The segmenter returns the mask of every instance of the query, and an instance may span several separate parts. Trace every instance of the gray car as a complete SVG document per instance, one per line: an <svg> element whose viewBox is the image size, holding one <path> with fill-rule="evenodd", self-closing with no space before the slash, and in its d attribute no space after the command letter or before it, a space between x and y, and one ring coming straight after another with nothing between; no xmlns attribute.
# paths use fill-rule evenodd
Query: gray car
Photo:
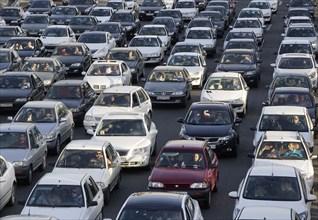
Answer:
<svg viewBox="0 0 318 220"><path fill-rule="evenodd" d="M58 155L61 150L61 144L68 140L73 140L73 129L74 125L73 116L72 112L61 102L51 101L29 101L23 106L21 108L13 119L13 123L20 122L31 122L35 124L39 129L45 138L47 142L48 149ZM7 119L11 120L12 116Z"/></svg>
<svg viewBox="0 0 318 220"><path fill-rule="evenodd" d="M27 185L31 184L33 177L33 173L37 168L41 171L45 171L47 164L47 144L44 138L39 130L35 124L27 123L5 123L0 125L0 154L13 164L15 171L16 178L19 180L24 180Z"/></svg>
<svg viewBox="0 0 318 220"><path fill-rule="evenodd" d="M48 15L46 14L31 14L26 17L21 25L21 28L26 32L27 36L39 37L45 29L50 23L50 19Z"/></svg>

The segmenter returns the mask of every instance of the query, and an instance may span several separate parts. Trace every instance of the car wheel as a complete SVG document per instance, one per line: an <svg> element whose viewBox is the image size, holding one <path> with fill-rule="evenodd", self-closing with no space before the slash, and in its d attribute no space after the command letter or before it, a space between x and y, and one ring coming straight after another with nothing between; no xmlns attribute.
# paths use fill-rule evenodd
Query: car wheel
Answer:
<svg viewBox="0 0 318 220"><path fill-rule="evenodd" d="M10 199L9 200L7 204L7 205L11 207L14 206L16 197L16 183L14 182L12 186Z"/></svg>
<svg viewBox="0 0 318 220"><path fill-rule="evenodd" d="M120 188L121 176L121 174L122 176L121 171L118 176L117 182L114 188L115 189L119 189Z"/></svg>
<svg viewBox="0 0 318 220"><path fill-rule="evenodd" d="M109 186L108 186L104 194L104 205L108 205L110 201L110 190Z"/></svg>
<svg viewBox="0 0 318 220"><path fill-rule="evenodd" d="M61 154L60 153L60 146L61 148L60 143L60 137L58 136L56 141L56 145L54 150L54 154L57 155Z"/></svg>
<svg viewBox="0 0 318 220"><path fill-rule="evenodd" d="M42 163L39 168L40 171L44 171L46 169L47 165L47 154L45 151L45 155L44 153Z"/></svg>
<svg viewBox="0 0 318 220"><path fill-rule="evenodd" d="M27 178L26 176L25 181L26 185L30 185L32 183L33 175L33 171L32 166L30 166L28 171Z"/></svg>
<svg viewBox="0 0 318 220"><path fill-rule="evenodd" d="M211 191L209 191L207 200L205 200L203 206L204 204L204 208L209 209L211 205Z"/></svg>
<svg viewBox="0 0 318 220"><path fill-rule="evenodd" d="M218 190L217 183L218 181L216 179L215 185L212 191L215 192L219 191Z"/></svg>

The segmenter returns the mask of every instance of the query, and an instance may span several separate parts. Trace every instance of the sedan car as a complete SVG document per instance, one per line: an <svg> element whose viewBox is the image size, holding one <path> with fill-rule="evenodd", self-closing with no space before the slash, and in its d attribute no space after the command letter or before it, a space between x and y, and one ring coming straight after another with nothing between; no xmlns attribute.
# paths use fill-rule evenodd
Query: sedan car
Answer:
<svg viewBox="0 0 318 220"><path fill-rule="evenodd" d="M93 8L92 9L88 15L95 16L99 22L108 22L113 13L114 13L114 9L111 7L101 6L97 6Z"/></svg>
<svg viewBox="0 0 318 220"><path fill-rule="evenodd" d="M261 22L263 26L265 23L264 16L262 10L259 8L255 8L250 7L246 8L243 8L240 12L238 16L238 18L258 18Z"/></svg>
<svg viewBox="0 0 318 220"><path fill-rule="evenodd" d="M15 171L15 175L18 180L22 180L28 185L32 183L33 176L33 172L38 169L41 171L45 171L47 164L47 144L44 138L36 125L29 123L3 123L0 127L0 140L1 144L0 149L0 155L4 157L7 161L11 162L13 166Z"/></svg>
<svg viewBox="0 0 318 220"><path fill-rule="evenodd" d="M179 10L175 9L164 9L160 10L156 17L156 18L161 17L173 17L177 26L177 28L179 31L180 33L184 28L184 22L182 18L182 14Z"/></svg>
<svg viewBox="0 0 318 220"><path fill-rule="evenodd" d="M154 191L177 191L186 192L188 195L202 203L206 208L210 208L212 201L212 191L216 192L217 188L219 175L218 158L208 143L204 141L174 140L175 141L170 141L165 144L157 158L155 165L148 179L148 189Z"/></svg>
<svg viewBox="0 0 318 220"><path fill-rule="evenodd" d="M167 103L180 104L180 102L183 107L187 107L188 100L191 99L192 83L191 85L192 80L187 70L183 67L161 66L156 66L149 75L145 84L144 88L150 97L153 104Z"/></svg>
<svg viewBox="0 0 318 220"><path fill-rule="evenodd" d="M264 19L264 20L266 23L270 23L272 18L272 12L271 5L268 1L264 0L253 0L248 4L248 8L257 8L261 9Z"/></svg>
<svg viewBox="0 0 318 220"><path fill-rule="evenodd" d="M130 195L125 202L117 215L116 220L128 220L132 218L135 219L143 219L143 217L148 216L152 218L163 219L174 219L203 220L203 218L200 207L197 201L193 199L188 195L178 193L166 192L138 192Z"/></svg>
<svg viewBox="0 0 318 220"><path fill-rule="evenodd" d="M232 30L228 32L228 33L224 39L223 45L223 49L225 49L228 43L231 39L253 39L258 45L258 46L262 45L257 41L257 38L254 32L250 30L244 31L236 30Z"/></svg>
<svg viewBox="0 0 318 220"><path fill-rule="evenodd" d="M33 0L29 2L31 3L30 4L29 9L28 9L31 14L50 14L56 5L53 2L53 0Z"/></svg>
<svg viewBox="0 0 318 220"><path fill-rule="evenodd" d="M107 21L109 22L101 23L97 24L94 28L93 30L96 31L102 31L111 33L113 37L116 41L116 45L119 47L123 47L126 45L127 41L126 31L124 27L122 26L120 22L111 22Z"/></svg>
<svg viewBox="0 0 318 220"><path fill-rule="evenodd" d="M108 205L110 201L110 194L114 189L118 189L120 185L121 177L121 161L120 156L108 141L78 140L69 143L64 149L57 160L52 172L59 174L67 174L71 173L84 174L86 173L92 176L93 178L103 191L104 197L104 204Z"/></svg>
<svg viewBox="0 0 318 220"><path fill-rule="evenodd" d="M97 5L98 1L96 0L68 0L68 5L71 6L75 6L79 10L82 15L88 15L90 13L91 9L95 7Z"/></svg>
<svg viewBox="0 0 318 220"><path fill-rule="evenodd" d="M51 22L56 25L68 25L71 19L76 16L80 15L80 11L78 10L76 6L72 6L70 5L66 6L58 5L53 11L50 17L51 18Z"/></svg>
<svg viewBox="0 0 318 220"><path fill-rule="evenodd" d="M102 219L103 214L104 198L102 190L97 184L91 176L87 174L73 173L62 174L53 172L55 173L47 173L36 183L26 201L19 201L19 204L24 205L21 215L30 213L40 215L47 215L54 216L60 219L71 219L75 220L88 219Z"/></svg>
<svg viewBox="0 0 318 220"><path fill-rule="evenodd" d="M20 7L11 6L7 6L0 9L0 15L5 21L7 25L16 25L16 21L20 19L21 19L22 8Z"/></svg>
<svg viewBox="0 0 318 220"><path fill-rule="evenodd" d="M238 149L239 139L239 123L242 121L237 116L230 104L226 103L220 103L216 102L212 103L196 102L191 105L185 117L186 118L179 118L176 120L182 124L181 129L179 135L180 138L188 140L202 140L207 141L210 147L218 153L229 153L236 158Z"/></svg>
<svg viewBox="0 0 318 220"><path fill-rule="evenodd" d="M94 26L99 23L99 22L95 16L79 15L78 16L74 16L70 21L68 25L74 31L76 38L79 38L80 35L85 32L93 30Z"/></svg>
<svg viewBox="0 0 318 220"><path fill-rule="evenodd" d="M177 42L178 42L178 33L181 31L177 25L177 24L174 18L166 16L167 17L160 16L162 17L155 17L151 22L151 24L164 25L165 25L169 32L169 34L171 37L172 42L173 44Z"/></svg>
<svg viewBox="0 0 318 220"><path fill-rule="evenodd" d="M224 34L226 28L226 24L225 20L222 15L221 12L217 11L201 11L198 15L198 17L206 17L212 20L213 23L215 27L217 32L217 36L220 38L222 38Z"/></svg>
<svg viewBox="0 0 318 220"><path fill-rule="evenodd" d="M312 17L314 17L314 13L316 5L316 3L309 0L290 0L289 4L286 4L287 7L289 7L289 9L298 8L296 9L300 8L307 9L310 13Z"/></svg>
<svg viewBox="0 0 318 220"><path fill-rule="evenodd" d="M39 37L45 29L50 23L50 19L48 15L46 14L30 14L32 15L28 15L24 20L21 26L22 29L26 32L27 36L34 37Z"/></svg>
<svg viewBox="0 0 318 220"><path fill-rule="evenodd" d="M1 187L0 194L0 210L2 210L4 206L8 205L9 206L14 206L15 202L16 192L17 183L15 175L15 170L13 165L2 156L0 156L0 189ZM1 136L0 139L2 139Z"/></svg>
<svg viewBox="0 0 318 220"><path fill-rule="evenodd" d="M176 2L175 9L179 10L182 14L182 19L185 20L190 20L196 16L198 14L199 10L197 7L196 2L192 0L180 0Z"/></svg>
<svg viewBox="0 0 318 220"><path fill-rule="evenodd" d="M11 71L18 71L21 69L22 65L22 60L19 55L14 49L0 48L0 72Z"/></svg>
<svg viewBox="0 0 318 220"><path fill-rule="evenodd" d="M185 31L185 36L187 36L189 32L192 28L205 27L210 28L212 29L213 37L214 38L218 37L217 36L217 29L213 22L211 18L207 17L196 17L192 19L187 26L187 27Z"/></svg>
<svg viewBox="0 0 318 220"><path fill-rule="evenodd" d="M128 10L128 7L125 1L121 0L108 0L106 4L106 7L110 7L111 8L115 11L122 10Z"/></svg>
<svg viewBox="0 0 318 220"><path fill-rule="evenodd" d="M257 54L258 59L261 59L261 57L260 53L262 50L253 39L245 39L240 38L236 39L234 38L229 40L226 47L225 46L225 50L230 49L253 49Z"/></svg>
<svg viewBox="0 0 318 220"><path fill-rule="evenodd" d="M140 5L139 10L139 16L140 20L145 20L148 18L154 18L158 14L161 9L165 9L166 7L166 6L163 0L144 0L142 4Z"/></svg>
<svg viewBox="0 0 318 220"><path fill-rule="evenodd" d="M0 26L0 45L2 46L7 43L7 41L11 39L13 37L24 37L26 36L26 32L20 27L18 26Z"/></svg>
<svg viewBox="0 0 318 220"><path fill-rule="evenodd" d="M202 55L203 58L206 59L207 54L203 47L201 43L194 42L190 43L191 42L186 42L182 41L184 42L177 42L172 49L170 53L170 55L174 55L175 53L182 52L195 52L201 55Z"/></svg>
<svg viewBox="0 0 318 220"><path fill-rule="evenodd" d="M284 23L286 26L287 21L290 17L297 16L305 16L309 17L313 19L313 18L308 9L304 8L289 8L286 14L283 18L284 18Z"/></svg>
<svg viewBox="0 0 318 220"><path fill-rule="evenodd" d="M48 150L53 151L58 156L61 150L61 145L66 141L73 139L73 129L74 125L72 112L66 107L63 103L54 101L30 101L23 106L22 106L14 118L8 117L13 123L33 123L37 126L39 130L43 135L47 143Z"/></svg>
<svg viewBox="0 0 318 220"><path fill-rule="evenodd" d="M120 155L121 157L121 165L123 168L142 167L150 168L152 164L152 155L155 155L157 150L157 135L158 131L154 123L147 114L134 112L109 112L105 113L96 129L92 140L109 141Z"/></svg>

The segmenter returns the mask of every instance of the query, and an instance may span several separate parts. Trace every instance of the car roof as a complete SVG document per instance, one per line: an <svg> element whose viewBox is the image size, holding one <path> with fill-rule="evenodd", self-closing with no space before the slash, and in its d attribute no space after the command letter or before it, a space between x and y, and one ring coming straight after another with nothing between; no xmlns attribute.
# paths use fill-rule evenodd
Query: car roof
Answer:
<svg viewBox="0 0 318 220"><path fill-rule="evenodd" d="M10 41L17 40L23 41L21 40L33 41L40 38L36 37L12 37L8 40Z"/></svg>
<svg viewBox="0 0 318 220"><path fill-rule="evenodd" d="M198 42L189 42L181 41L183 42L178 42L174 45L176 46L183 45L194 45L198 46L203 45Z"/></svg>
<svg viewBox="0 0 318 220"><path fill-rule="evenodd" d="M293 23L289 25L288 28L297 27L313 27L315 26L311 23Z"/></svg>
<svg viewBox="0 0 318 220"><path fill-rule="evenodd" d="M95 64L120 64L124 62L125 61L120 60L116 60L108 59L106 60L96 60L92 63Z"/></svg>
<svg viewBox="0 0 318 220"><path fill-rule="evenodd" d="M58 43L58 47L63 46L63 47L68 46L82 46L86 44L79 42L64 42L59 44Z"/></svg>
<svg viewBox="0 0 318 220"><path fill-rule="evenodd" d="M250 42L255 43L255 40L250 38L244 39L246 38L233 38L228 41L230 42Z"/></svg>
<svg viewBox="0 0 318 220"><path fill-rule="evenodd" d="M47 173L41 178L37 184L38 185L80 185L82 181L88 174L84 173L77 172L75 173L64 173L55 172L51 173Z"/></svg>
<svg viewBox="0 0 318 220"><path fill-rule="evenodd" d="M262 114L265 115L277 115L281 114L288 115L293 115L295 114L302 115L306 112L306 108L305 107L295 106L264 106L262 110Z"/></svg>
<svg viewBox="0 0 318 220"><path fill-rule="evenodd" d="M140 51L136 48L124 47L115 47L111 49L110 48L110 52L115 51L128 51L126 52L133 51Z"/></svg>
<svg viewBox="0 0 318 220"><path fill-rule="evenodd" d="M2 132L25 132L30 128L34 126L34 124L30 123L24 123L20 122L22 123L16 122L18 123L14 122L16 123L1 123L0 130Z"/></svg>
<svg viewBox="0 0 318 220"><path fill-rule="evenodd" d="M64 29L69 27L66 25L50 25L46 27L46 29L57 28Z"/></svg>
<svg viewBox="0 0 318 220"><path fill-rule="evenodd" d="M30 57L25 60L27 61L54 61L58 59L59 58L53 57Z"/></svg>
<svg viewBox="0 0 318 220"><path fill-rule="evenodd" d="M258 20L259 22L259 18L251 17L247 18L237 18L237 21L242 20L248 20L246 21L254 20Z"/></svg>
<svg viewBox="0 0 318 220"><path fill-rule="evenodd" d="M293 211L293 209L292 208L280 207L260 206L245 206L247 207L243 207L241 211L238 219L257 219L262 220L269 219L274 220L291 219Z"/></svg>
<svg viewBox="0 0 318 220"><path fill-rule="evenodd" d="M184 56L196 56L196 57L200 55L199 53L193 52L176 52L178 53L174 53L174 54L170 56L179 56L177 55L181 56L179 55Z"/></svg>
<svg viewBox="0 0 318 220"><path fill-rule="evenodd" d="M250 53L255 53L255 50L253 49L227 49L222 52L224 53L241 53L239 52L245 53L249 52Z"/></svg>
<svg viewBox="0 0 318 220"><path fill-rule="evenodd" d="M97 31L93 30L91 31L82 33L82 35L96 35L94 34L106 35L106 32L104 31Z"/></svg>
<svg viewBox="0 0 318 220"><path fill-rule="evenodd" d="M294 167L290 166L282 166L273 164L270 166L253 166L250 168L250 172L247 174L250 176L276 176L285 177L296 177L296 171Z"/></svg>
<svg viewBox="0 0 318 220"><path fill-rule="evenodd" d="M206 30L204 31L208 30L212 30L212 28L208 27L192 27L191 26L190 31L193 30Z"/></svg>
<svg viewBox="0 0 318 220"><path fill-rule="evenodd" d="M166 25L162 24L147 24L143 26L142 25L141 29L145 27L147 28L148 27L158 27L163 28L161 27L166 27Z"/></svg>
<svg viewBox="0 0 318 220"><path fill-rule="evenodd" d="M81 85L86 81L81 80L70 79L66 80L60 80L54 83L52 86L77 86Z"/></svg>
<svg viewBox="0 0 318 220"><path fill-rule="evenodd" d="M308 88L300 87L277 87L279 88L275 88L275 92L273 93L288 93L293 94L298 93L296 94L302 93L306 94L310 93L310 92Z"/></svg>
<svg viewBox="0 0 318 220"><path fill-rule="evenodd" d="M115 87L111 87L106 89L101 93L130 93L134 91L136 91L142 88L143 87L137 86L113 86Z"/></svg>
<svg viewBox="0 0 318 220"><path fill-rule="evenodd" d="M174 71L183 71L185 68L182 66L156 66L153 70L153 71L156 70L165 71L169 70Z"/></svg>
<svg viewBox="0 0 318 220"><path fill-rule="evenodd" d="M35 215L31 214L25 215L16 214L14 215L10 215L2 217L1 216L1 220L59 220L55 217L54 217L46 215Z"/></svg>
<svg viewBox="0 0 318 220"><path fill-rule="evenodd" d="M300 136L299 132L295 131L267 131L263 134L264 138L263 140L268 141L291 141L300 142Z"/></svg>
<svg viewBox="0 0 318 220"><path fill-rule="evenodd" d="M209 78L218 77L238 77L242 74L235 72L213 72L215 73L211 73L211 76L210 74Z"/></svg>
<svg viewBox="0 0 318 220"><path fill-rule="evenodd" d="M160 38L156 35L137 35L133 38L157 38L155 39Z"/></svg>
<svg viewBox="0 0 318 220"><path fill-rule="evenodd" d="M41 108L47 107L51 108L57 105L58 104L62 104L62 102L56 101L30 101L26 103L21 107L26 108L30 107Z"/></svg>
<svg viewBox="0 0 318 220"><path fill-rule="evenodd" d="M164 145L163 149L177 148L190 149L203 149L204 146L206 142L205 141L189 140L170 140Z"/></svg>
<svg viewBox="0 0 318 220"><path fill-rule="evenodd" d="M91 139L93 140L73 140L69 143L67 145L65 148L65 149L70 150L99 150L103 149L103 147L108 145L110 143L107 141L103 141L97 140Z"/></svg>
<svg viewBox="0 0 318 220"><path fill-rule="evenodd" d="M310 41L307 39L285 39L281 41L281 44L310 44Z"/></svg>
<svg viewBox="0 0 318 220"><path fill-rule="evenodd" d="M294 72L290 71L288 72L279 72L275 73L275 77L273 78L282 77L295 77L293 76L301 77L299 76L305 77L309 79L308 75L306 74L308 73L300 72Z"/></svg>
<svg viewBox="0 0 318 220"><path fill-rule="evenodd" d="M305 16L292 16L288 18L290 19L289 20L297 19L310 20L311 22L311 19L309 17Z"/></svg>

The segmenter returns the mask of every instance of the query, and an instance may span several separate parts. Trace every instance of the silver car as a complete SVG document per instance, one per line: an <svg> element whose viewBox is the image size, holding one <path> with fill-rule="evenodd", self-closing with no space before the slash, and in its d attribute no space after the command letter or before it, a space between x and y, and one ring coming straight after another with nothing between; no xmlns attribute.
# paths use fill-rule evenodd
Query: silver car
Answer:
<svg viewBox="0 0 318 220"><path fill-rule="evenodd" d="M73 140L73 129L74 125L73 116L72 112L61 102L53 101L30 101L23 105L16 115L12 120L12 116L7 118L13 121L13 123L18 122L28 122L36 124L39 129L45 138L47 142L48 149L58 155L61 149L60 148L61 144L68 140Z"/></svg>
<svg viewBox="0 0 318 220"><path fill-rule="evenodd" d="M29 123L5 123L0 125L0 154L8 161L12 163L14 167L15 171L16 178L19 180L24 180L27 185L31 184L32 180L33 173L37 168L41 171L45 170L47 165L47 144L44 138L39 130L35 124Z"/></svg>

